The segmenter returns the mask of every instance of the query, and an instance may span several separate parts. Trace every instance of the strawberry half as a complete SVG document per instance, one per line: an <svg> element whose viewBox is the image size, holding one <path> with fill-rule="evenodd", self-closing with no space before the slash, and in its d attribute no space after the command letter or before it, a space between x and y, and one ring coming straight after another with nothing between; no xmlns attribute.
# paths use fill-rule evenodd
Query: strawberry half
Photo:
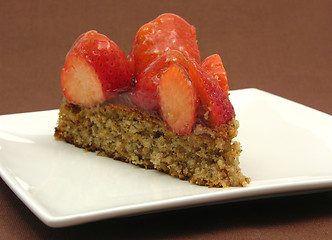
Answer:
<svg viewBox="0 0 332 240"><path fill-rule="evenodd" d="M130 55L131 62L135 62L135 76L138 76L142 72L157 58L169 50L177 50L183 53L188 58L193 58L200 64L200 59L196 36L196 29L181 17L177 15L167 13L169 14L163 14L152 21L142 26L135 36Z"/></svg>
<svg viewBox="0 0 332 240"><path fill-rule="evenodd" d="M172 50L165 53L158 58L153 62L140 74L136 78L136 83L134 91L131 94L131 98L132 102L142 109L147 110L157 110L159 103L157 91L157 87L159 84L160 79L164 71L168 69L171 64L176 63L181 66L185 68L186 71L188 71L188 62L182 53L176 50Z"/></svg>
<svg viewBox="0 0 332 240"><path fill-rule="evenodd" d="M104 35L100 34L95 31L89 31L78 38L67 55L65 63L61 73L61 78L62 90L65 97L71 103L88 107L91 106L102 103L114 97L119 93L130 90L133 86L133 83L127 58L123 51L111 40Z"/></svg>
<svg viewBox="0 0 332 240"><path fill-rule="evenodd" d="M173 64L164 72L160 79L158 90L160 105L160 109L161 115L170 129L180 135L186 134L190 133L196 120L196 114L197 102L196 93L190 80L184 68L176 64Z"/></svg>
<svg viewBox="0 0 332 240"><path fill-rule="evenodd" d="M202 67L208 71L218 80L219 84L226 93L228 93L229 88L228 83L226 72L222 62L221 58L218 54L214 54L209 56L202 61Z"/></svg>
<svg viewBox="0 0 332 240"><path fill-rule="evenodd" d="M207 71L194 61L189 61L189 74L195 88L197 92L198 97L200 101L200 110L198 111L199 117L211 127L218 127L222 124L226 123L232 119L235 115L234 109L228 97L228 95L220 86L217 79L213 77L211 73Z"/></svg>

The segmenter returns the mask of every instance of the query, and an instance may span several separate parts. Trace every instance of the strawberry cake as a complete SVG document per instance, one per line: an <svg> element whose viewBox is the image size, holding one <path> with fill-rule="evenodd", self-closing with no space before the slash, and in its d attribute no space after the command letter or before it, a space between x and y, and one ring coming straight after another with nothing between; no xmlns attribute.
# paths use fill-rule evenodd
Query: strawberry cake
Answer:
<svg viewBox="0 0 332 240"><path fill-rule="evenodd" d="M76 146L112 158L150 169L155 169L191 183L212 187L246 186L251 180L244 176L239 166L240 144L235 139L239 125L235 117L234 109L229 99L227 76L219 54L214 54L201 61L196 38L196 29L182 18L174 14L163 14L140 28L134 38L131 50L128 57L112 40L96 31L90 31L83 34L77 39L68 53L61 74L61 83L64 100L59 112L59 118L54 135L56 139L63 140Z"/></svg>

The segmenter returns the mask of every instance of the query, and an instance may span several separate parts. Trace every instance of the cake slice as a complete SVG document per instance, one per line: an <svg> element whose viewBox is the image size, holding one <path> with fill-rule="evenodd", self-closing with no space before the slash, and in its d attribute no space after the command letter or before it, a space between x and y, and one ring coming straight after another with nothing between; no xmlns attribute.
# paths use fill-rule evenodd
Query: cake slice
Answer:
<svg viewBox="0 0 332 240"><path fill-rule="evenodd" d="M163 14L153 21L141 27L135 37L131 53L127 58L119 47L104 35L91 30L78 38L67 55L66 60L61 76L61 82L65 100L60 108L58 122L54 135L56 139L63 140L76 146L112 158L150 169L155 169L191 183L212 187L246 186L251 180L244 176L239 166L240 145L235 139L239 125L233 107L228 97L228 83L220 58L213 56L200 63L194 27L175 14Z"/></svg>
<svg viewBox="0 0 332 240"><path fill-rule="evenodd" d="M153 168L192 183L213 187L246 186L249 180L243 175L239 166L239 156L241 149L240 144L232 139L237 135L238 121L234 119L215 130L198 125L191 134L179 135L171 130L157 117L133 108L124 107L120 105L112 104L104 106L88 108L65 102L60 108L58 124L55 130L55 137L90 151L95 151L99 154L147 168Z"/></svg>

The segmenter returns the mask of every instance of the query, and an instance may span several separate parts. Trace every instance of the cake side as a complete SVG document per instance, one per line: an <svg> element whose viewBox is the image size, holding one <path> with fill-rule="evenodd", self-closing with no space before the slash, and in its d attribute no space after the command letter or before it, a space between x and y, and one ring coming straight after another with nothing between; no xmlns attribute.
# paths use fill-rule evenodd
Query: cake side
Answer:
<svg viewBox="0 0 332 240"><path fill-rule="evenodd" d="M58 125L55 129L54 135L56 139L65 141L90 151L95 151L99 154L146 168L152 168L195 184L213 187L246 186L251 180L244 176L239 166L239 157L241 150L240 144L232 139L237 136L238 121L233 119L216 130L197 125L191 134L179 135L169 129L162 120L157 117L133 108L124 107L119 105L111 105L95 107L84 107L65 102L61 107L59 113Z"/></svg>

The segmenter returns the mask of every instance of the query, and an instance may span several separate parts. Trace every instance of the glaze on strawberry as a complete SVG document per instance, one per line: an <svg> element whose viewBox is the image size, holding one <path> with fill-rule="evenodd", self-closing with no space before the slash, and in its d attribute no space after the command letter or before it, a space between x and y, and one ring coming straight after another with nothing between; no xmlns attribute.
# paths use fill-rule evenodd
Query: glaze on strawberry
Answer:
<svg viewBox="0 0 332 240"><path fill-rule="evenodd" d="M196 29L181 17L177 15L167 13L169 14L163 14L152 21L144 25L140 28L135 36L130 55L129 57L135 65L135 70L136 76L146 69L156 58L168 51L173 50L177 50L184 54L186 58L191 58L200 64L200 57L196 37Z"/></svg>
<svg viewBox="0 0 332 240"><path fill-rule="evenodd" d="M222 62L221 58L218 54L214 54L209 56L202 61L202 67L209 72L218 80L219 84L223 90L224 90L227 94L229 89L228 82L226 72Z"/></svg>

